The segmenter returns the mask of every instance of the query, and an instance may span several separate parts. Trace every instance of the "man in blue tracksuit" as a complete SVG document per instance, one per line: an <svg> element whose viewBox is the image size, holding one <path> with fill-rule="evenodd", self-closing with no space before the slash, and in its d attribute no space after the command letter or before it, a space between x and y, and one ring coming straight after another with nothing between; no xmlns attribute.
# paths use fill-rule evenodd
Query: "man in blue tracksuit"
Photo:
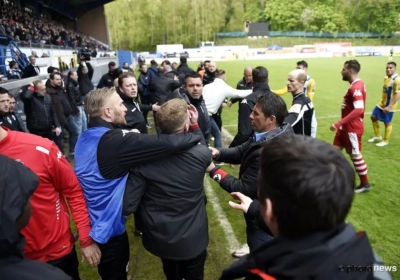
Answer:
<svg viewBox="0 0 400 280"><path fill-rule="evenodd" d="M127 280L127 268L130 254L128 237L125 228L126 217L122 213L122 202L126 185L130 184L129 175L131 168L167 157L179 151L185 150L199 143L202 137L188 133L165 135L151 135L141 134L134 130L118 129L118 125L126 124L125 118L126 110L122 100L114 89L103 88L94 90L85 96L85 108L90 118L89 123L89 129L83 132L76 146L75 153L75 172L83 189L87 203L91 221L92 229L90 235L97 243L101 251L101 257L98 272L103 280ZM138 193L137 197L139 202L143 189L137 189Z"/></svg>

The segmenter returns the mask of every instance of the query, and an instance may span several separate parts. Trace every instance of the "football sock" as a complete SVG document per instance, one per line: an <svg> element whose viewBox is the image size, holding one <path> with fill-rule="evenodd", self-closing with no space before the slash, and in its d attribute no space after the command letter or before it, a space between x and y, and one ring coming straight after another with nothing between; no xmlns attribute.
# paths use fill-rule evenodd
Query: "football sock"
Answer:
<svg viewBox="0 0 400 280"><path fill-rule="evenodd" d="M390 126L386 126L385 129L384 142L387 142L388 144L392 131L392 125L388 125Z"/></svg>
<svg viewBox="0 0 400 280"><path fill-rule="evenodd" d="M380 122L376 121L372 123L373 125L373 129L376 137L380 137L379 124L379 123Z"/></svg>
<svg viewBox="0 0 400 280"><path fill-rule="evenodd" d="M362 155L355 155L357 156L352 156L351 159L353 163L357 173L358 174L362 185L369 184L367 173L367 166L364 160L363 159Z"/></svg>

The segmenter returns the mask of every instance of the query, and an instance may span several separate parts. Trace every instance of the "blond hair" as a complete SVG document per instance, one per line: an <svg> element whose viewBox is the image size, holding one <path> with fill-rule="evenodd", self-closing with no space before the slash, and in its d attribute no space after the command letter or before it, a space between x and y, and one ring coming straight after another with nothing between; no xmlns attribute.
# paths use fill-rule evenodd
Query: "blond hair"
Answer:
<svg viewBox="0 0 400 280"><path fill-rule="evenodd" d="M101 117L102 113L102 109L103 110L107 102L115 92L116 92L114 88L102 88L98 89L95 89L89 92L85 97L84 102L84 106L87 113L90 117Z"/></svg>
<svg viewBox="0 0 400 280"><path fill-rule="evenodd" d="M175 133L180 132L187 122L188 118L188 104L182 99L176 98L170 100L162 105L159 109L156 114L157 125L161 130L163 134L171 134Z"/></svg>

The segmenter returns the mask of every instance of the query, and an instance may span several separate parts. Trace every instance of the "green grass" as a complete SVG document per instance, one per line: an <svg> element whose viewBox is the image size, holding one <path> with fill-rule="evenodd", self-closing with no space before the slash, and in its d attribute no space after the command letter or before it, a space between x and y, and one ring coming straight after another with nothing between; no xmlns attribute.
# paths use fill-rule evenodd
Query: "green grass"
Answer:
<svg viewBox="0 0 400 280"><path fill-rule="evenodd" d="M400 120L396 113L394 117L392 138L389 147L378 147L366 141L373 136L371 123L367 114L365 120L365 132L363 140L363 154L369 169L369 177L372 187L371 193L356 195L348 221L353 223L357 229L366 231L373 246L386 265L396 265L400 264L399 238L396 231L400 228L400 211L398 200L400 193L398 178L400 135ZM338 120L343 96L349 85L341 80L340 72L345 58L340 58L319 59L308 59L309 73L316 81L317 88L314 100L318 123L318 138L332 143L334 135L329 129L330 125ZM228 266L234 261L230 256L227 240L210 203L207 206L209 222L210 243L208 249L209 253L205 269L205 279L218 279L222 270ZM264 66L268 68L270 85L272 89L279 89L286 85L287 74L294 68L296 60L283 60L218 62L218 67L227 71L229 85L235 86L238 80L242 77L243 69L247 66ZM361 67L360 77L365 81L367 88L367 112L371 112L381 96L382 85L387 57L364 57L359 59ZM232 226L236 236L240 243L245 243L245 223L241 212L230 209L228 202L231 198L229 194L220 188L218 184L211 182L214 190L228 219ZM147 252L143 252L135 275L137 279L164 279L161 263L158 259ZM224 126L234 136L237 130L237 104L229 110L225 108L222 115ZM133 221L131 217L127 224L131 246L130 271L136 260L136 256L141 243L141 238L133 236ZM85 262L80 268L82 279L100 279L96 269L88 268ZM238 169L236 165L232 170L228 164L222 167L234 176L238 176ZM288 94L283 97L290 106L291 96ZM394 277L400 280L400 273L395 273ZM190 63L194 69L198 63Z"/></svg>

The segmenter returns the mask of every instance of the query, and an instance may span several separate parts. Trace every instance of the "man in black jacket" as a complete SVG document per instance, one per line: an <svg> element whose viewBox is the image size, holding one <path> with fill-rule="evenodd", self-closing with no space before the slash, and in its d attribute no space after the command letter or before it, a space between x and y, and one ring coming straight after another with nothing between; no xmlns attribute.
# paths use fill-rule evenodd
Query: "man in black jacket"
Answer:
<svg viewBox="0 0 400 280"><path fill-rule="evenodd" d="M29 61L30 63L26 66L24 70L23 77L21 78L25 78L34 77L40 75L40 69L36 64L36 57L34 56L29 56Z"/></svg>
<svg viewBox="0 0 400 280"><path fill-rule="evenodd" d="M143 105L150 105L151 103L148 89L149 83L148 73L148 69L146 64L142 64L141 66L140 64L140 72L139 77L137 82L138 84L138 92L140 96L140 103ZM151 126L147 118L149 110L143 110L143 115L145 119L147 128L151 128Z"/></svg>
<svg viewBox="0 0 400 280"><path fill-rule="evenodd" d="M63 142L63 130L66 129L69 134L69 152L70 156L73 156L75 147L78 137L78 128L76 124L73 116L79 114L79 110L70 97L67 93L65 89L62 85L62 78L61 73L55 72L50 74L50 79L46 83L46 91L51 97L53 103L53 107L56 113L61 126L61 134L55 137L55 142L59 148L61 152L65 155Z"/></svg>
<svg viewBox="0 0 400 280"><path fill-rule="evenodd" d="M87 119L83 106L83 100L80 93L78 79L79 78L77 72L73 71L69 71L68 75L67 84L67 92L69 96L69 98L72 102L74 107L78 108L78 112L74 115L73 116L75 123L77 127L78 138L83 131L83 127L87 128Z"/></svg>
<svg viewBox="0 0 400 280"><path fill-rule="evenodd" d="M253 136L244 143L238 146L231 148L219 148L221 149L212 148L213 154L213 158L218 161L221 161L233 164L240 164L239 178L238 179L230 175L218 167L215 167L210 173L210 177L217 181L223 189L230 193L235 192L240 192L252 199L257 199L258 176L261 159L262 146L273 139L282 135L293 133L290 125L285 123L284 120L287 115L287 107L285 101L279 96L272 94L266 95L259 95L250 117L250 121L255 132ZM257 223L256 219L249 218L245 216L246 224L247 242L251 252L257 247L271 239L271 233L267 234L261 226Z"/></svg>
<svg viewBox="0 0 400 280"><path fill-rule="evenodd" d="M229 147L235 147L240 145L244 143L251 137L253 133L253 129L249 117L256 103L257 95L264 94L272 94L268 84L268 70L262 66L258 66L252 70L253 86L253 92L241 101L239 110L240 110L238 126L238 131L235 137Z"/></svg>
<svg viewBox="0 0 400 280"><path fill-rule="evenodd" d="M236 89L241 90L246 90L251 89L253 88L252 73L252 67L249 66L244 69L244 72L243 77L237 84L237 85ZM240 102L244 99L240 98L231 98L229 103L228 104L229 107L233 104L237 102L241 103ZM239 108L238 106L239 110L238 112L240 116L240 105Z"/></svg>
<svg viewBox="0 0 400 280"><path fill-rule="evenodd" d="M210 134L210 122L207 109L203 98L202 93L203 87L201 78L198 73L192 73L186 77L185 84L184 86L175 90L167 97L167 101L176 98L181 98L185 100L189 104L193 105L196 109L199 115L198 119L198 123L201 130L206 143L208 145Z"/></svg>
<svg viewBox="0 0 400 280"><path fill-rule="evenodd" d="M180 57L180 64L177 69L178 72L183 74L185 76L191 74L196 72L188 66L187 62L187 58L185 57Z"/></svg>
<svg viewBox="0 0 400 280"><path fill-rule="evenodd" d="M173 80L165 74L171 72L172 68L168 65L165 65L165 67L158 67L158 75L154 78L152 80L149 84L148 90L152 103L162 105L166 100L168 95L172 93L176 89L180 87L179 79L175 76Z"/></svg>
<svg viewBox="0 0 400 280"><path fill-rule="evenodd" d="M132 181L128 178L130 170L142 164L146 164L163 159L185 150L198 144L202 137L189 133L169 135L152 135L140 134L130 130L116 128L120 125L126 125L125 117L126 111L123 101L114 89L103 88L91 91L85 98L85 108L90 118L89 129L83 132L76 145L75 172L84 191L92 224L91 236L97 242L102 253L99 268L99 274L103 280L114 279L127 279L126 267L129 261L129 242L125 227L126 218L122 211L122 202L125 189Z"/></svg>
<svg viewBox="0 0 400 280"><path fill-rule="evenodd" d="M11 130L17 130L17 127L15 127L9 114L9 106L10 100L8 90L4 88L0 87L0 125L8 128Z"/></svg>
<svg viewBox="0 0 400 280"><path fill-rule="evenodd" d="M146 190L141 203L141 208L143 220L143 235L142 239L144 247L151 253L161 258L165 275L168 280L179 279L204 279L204 266L207 254L206 250L209 241L208 234L208 222L205 201L205 194L203 183L205 173L211 162L211 151L204 145L197 145L182 153L177 153L163 160L159 160L147 165L139 166L133 169L133 188ZM180 134L189 130L189 126L197 126L197 118L194 114L195 110L193 105L188 106L183 99L172 99L160 107L157 116L157 123L164 134Z"/></svg>
<svg viewBox="0 0 400 280"><path fill-rule="evenodd" d="M14 95L13 95L9 93L9 114L13 123L14 127L16 127L18 131L23 132L27 132L27 131L20 115L18 112L15 112L16 101Z"/></svg>
<svg viewBox="0 0 400 280"><path fill-rule="evenodd" d="M0 243L0 274L2 280L9 280L22 279L26 280L43 279L72 280L72 278L67 275L61 270L53 266L43 262L25 259L24 254L25 239L19 232L27 225L32 214L32 208L29 200L39 184L39 179L36 174L19 162L4 156L0 154L0 216L1 220Z"/></svg>
<svg viewBox="0 0 400 280"><path fill-rule="evenodd" d="M307 79L307 73L303 70L297 69L289 73L287 84L288 91L292 93L293 97L292 107L289 110L289 114L285 120L288 123L292 126L295 133L304 135L311 136L311 132L312 118L314 113L314 109L313 104L309 98L306 95L304 91L304 84Z"/></svg>
<svg viewBox="0 0 400 280"><path fill-rule="evenodd" d="M24 111L25 109L27 127L30 133L49 139L53 141L54 139L54 135L59 136L61 132L61 126L59 122L56 114L53 108L51 97L48 93L47 95L45 86L43 82L39 80L37 80L30 85L27 90L21 93L20 97L24 105Z"/></svg>
<svg viewBox="0 0 400 280"><path fill-rule="evenodd" d="M249 255L236 262L222 273L221 280L240 279L252 280L265 279L314 279L318 280L329 279L391 279L388 271L379 269L384 265L373 250L365 232L357 232L351 224L346 224L346 217L350 210L354 196L355 176L354 169L339 149L325 142L309 137L291 134L274 139L263 148L258 190L260 203L260 213L264 221L273 234L275 239L261 246ZM241 204L230 202L230 206L247 212L252 201L241 195ZM238 194L232 193L235 198Z"/></svg>
<svg viewBox="0 0 400 280"><path fill-rule="evenodd" d="M106 87L110 88L113 87L114 78L115 80L119 75L120 73L118 72L123 70L119 69L115 62L111 61L110 63L109 61L108 67L109 71L101 77L101 78L97 86L97 88L101 88Z"/></svg>
<svg viewBox="0 0 400 280"><path fill-rule="evenodd" d="M151 105L139 104L137 100L137 82L134 74L129 72L124 72L118 79L118 92L123 101L124 106L128 109L125 117L127 124L122 127L129 129L138 129L142 133L148 134L147 128L147 124L141 109L145 106L148 106L154 112L158 110L159 106L156 104Z"/></svg>

